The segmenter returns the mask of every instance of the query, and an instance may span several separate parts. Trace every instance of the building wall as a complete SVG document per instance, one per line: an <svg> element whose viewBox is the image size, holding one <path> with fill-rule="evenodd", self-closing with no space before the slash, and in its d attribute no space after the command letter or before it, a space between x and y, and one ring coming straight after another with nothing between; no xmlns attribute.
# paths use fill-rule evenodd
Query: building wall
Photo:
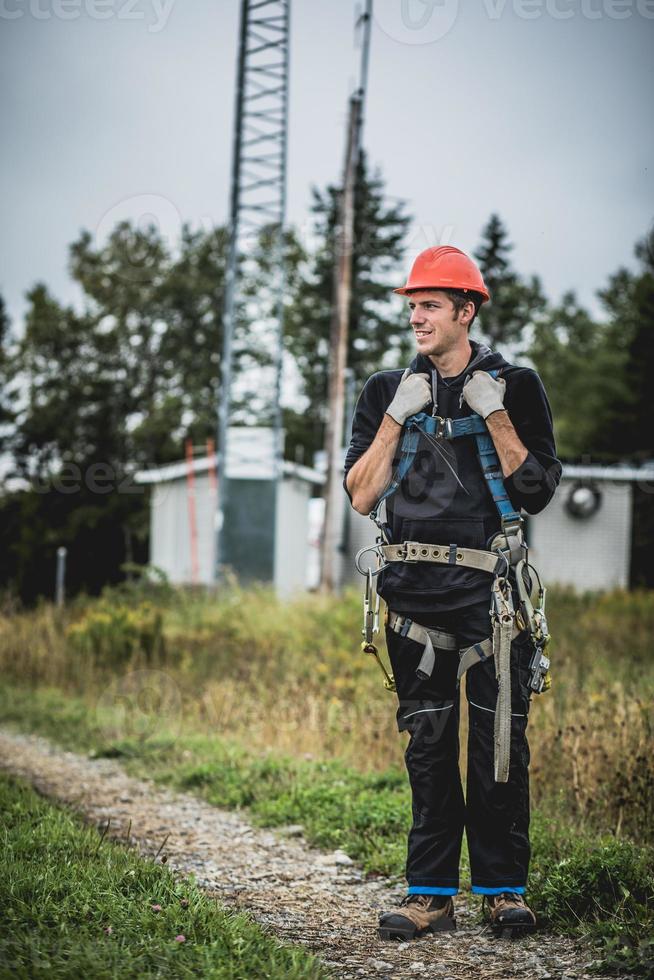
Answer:
<svg viewBox="0 0 654 980"><path fill-rule="evenodd" d="M153 485L150 518L150 563L162 569L173 583L192 583L192 569L188 496L186 479L179 479ZM212 492L207 474L197 474L195 480L195 502L198 549L199 583L211 584L214 547L214 524L215 496Z"/></svg>
<svg viewBox="0 0 654 980"><path fill-rule="evenodd" d="M547 508L540 514L529 518L528 536L531 558L543 577L546 584L569 584L580 590L602 590L617 587L628 588L629 576L632 500L631 483L603 481L597 484L602 494L600 509L586 520L570 517L565 508L565 501L575 481L564 479Z"/></svg>
<svg viewBox="0 0 654 980"><path fill-rule="evenodd" d="M225 512L225 532L223 536L223 563L232 569L243 584L254 582L271 582L274 574L274 535L275 485L272 479L249 479L230 479Z"/></svg>
<svg viewBox="0 0 654 980"><path fill-rule="evenodd" d="M309 531L309 512L308 503L311 490L311 486L304 481L292 478L287 478L282 481L277 498L276 522L277 534L275 545L274 572L275 589L281 597L287 597L298 591L304 591L307 586L307 574Z"/></svg>
<svg viewBox="0 0 654 980"><path fill-rule="evenodd" d="M273 560L271 515L272 497L271 481L233 480L228 521L233 533L227 537L227 562L241 571L244 582L256 578L269 582L274 573L275 587L282 596L306 588L308 544L308 501L311 489L310 484L295 478L286 478L282 481L277 501L278 536ZM164 571L172 583L192 583L192 569L188 496L186 478L153 484L150 517L150 562ZM199 584L212 584L213 578L215 497L207 474L195 474L195 500L198 546Z"/></svg>

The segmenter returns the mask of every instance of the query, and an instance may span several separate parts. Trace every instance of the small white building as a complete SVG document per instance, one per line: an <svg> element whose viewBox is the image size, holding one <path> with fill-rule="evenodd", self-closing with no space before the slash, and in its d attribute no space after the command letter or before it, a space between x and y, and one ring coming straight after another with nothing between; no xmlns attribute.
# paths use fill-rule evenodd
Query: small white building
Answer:
<svg viewBox="0 0 654 980"><path fill-rule="evenodd" d="M271 430L253 427L235 428L229 432L227 471L230 487L225 518L225 562L242 582L260 581L273 583L278 594L285 596L306 588L309 558L309 501L315 484L322 484L323 477L312 469L289 462L283 462L283 475L276 493ZM136 483L151 485L150 516L150 563L165 572L171 582L179 584L212 584L215 546L216 489L215 458L204 456L188 462L182 461L136 473Z"/></svg>
<svg viewBox="0 0 654 980"><path fill-rule="evenodd" d="M530 551L530 556L546 584L570 585L579 590L604 590L629 587L632 545L633 494L635 485L654 487L654 468L605 467L564 465L561 482L551 502L541 514L526 517L526 536ZM345 519L349 522L347 534L348 547L342 565L344 581L362 580L354 566L354 557L359 549L375 543L376 529L373 521L351 510Z"/></svg>

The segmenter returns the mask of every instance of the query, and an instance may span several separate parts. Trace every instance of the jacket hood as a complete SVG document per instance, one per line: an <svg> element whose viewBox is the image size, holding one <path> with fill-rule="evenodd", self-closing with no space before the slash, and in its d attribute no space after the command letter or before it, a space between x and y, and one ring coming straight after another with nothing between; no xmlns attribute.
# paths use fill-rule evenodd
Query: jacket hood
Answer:
<svg viewBox="0 0 654 980"><path fill-rule="evenodd" d="M511 366L500 353L494 351L484 344L474 341L470 341L472 352L470 360L462 372L454 377L448 377L448 387L455 387L459 384L463 385L466 379L474 370L481 370L488 371L501 369L503 371ZM412 373L430 373L437 370L428 357L422 354L417 354L411 362L410 367Z"/></svg>

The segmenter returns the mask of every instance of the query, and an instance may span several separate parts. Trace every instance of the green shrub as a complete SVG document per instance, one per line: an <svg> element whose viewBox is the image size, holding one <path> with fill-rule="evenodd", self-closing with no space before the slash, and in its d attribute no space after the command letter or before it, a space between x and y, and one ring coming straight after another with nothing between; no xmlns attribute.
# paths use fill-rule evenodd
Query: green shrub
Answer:
<svg viewBox="0 0 654 980"><path fill-rule="evenodd" d="M122 666L141 653L149 664L157 658L162 659L164 650L161 612L149 603L143 602L133 607L102 601L87 609L79 620L69 625L66 630L66 638L72 652L106 666Z"/></svg>
<svg viewBox="0 0 654 980"><path fill-rule="evenodd" d="M572 930L580 926L587 935L597 941L601 949L603 965L608 969L627 969L651 977L654 967L654 873L654 849L641 847L631 841L608 836L598 837L578 832L573 834L569 825L548 821L544 814L538 813L532 825L533 858L530 891L534 904L545 924L556 929Z"/></svg>

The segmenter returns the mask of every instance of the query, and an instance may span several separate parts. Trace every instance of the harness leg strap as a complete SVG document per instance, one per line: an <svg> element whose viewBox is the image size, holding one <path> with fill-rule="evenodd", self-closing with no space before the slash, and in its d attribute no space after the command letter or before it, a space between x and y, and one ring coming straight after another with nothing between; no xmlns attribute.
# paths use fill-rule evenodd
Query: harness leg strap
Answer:
<svg viewBox="0 0 654 980"><path fill-rule="evenodd" d="M429 632L427 632L427 636L422 657L415 672L419 679L424 680L429 679L432 675L435 664L435 652Z"/></svg>
<svg viewBox="0 0 654 980"><path fill-rule="evenodd" d="M408 638L424 647L423 653L415 673L422 681L431 678L435 664L436 649L452 651L457 649L456 636L437 629L428 629L397 613L389 611L387 618L387 626L400 635Z"/></svg>

